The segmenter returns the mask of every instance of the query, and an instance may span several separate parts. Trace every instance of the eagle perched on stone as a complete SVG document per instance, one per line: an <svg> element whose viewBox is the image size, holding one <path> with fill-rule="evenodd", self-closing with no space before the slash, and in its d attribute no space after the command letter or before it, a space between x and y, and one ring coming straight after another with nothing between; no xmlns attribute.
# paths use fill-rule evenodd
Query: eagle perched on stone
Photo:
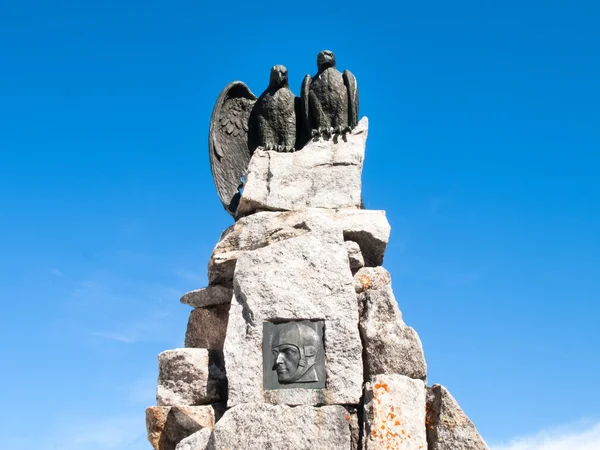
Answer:
<svg viewBox="0 0 600 450"><path fill-rule="evenodd" d="M341 74L336 68L336 62L335 55L329 49L318 53L317 60L318 73L313 77L306 75L303 81L301 91L301 110L303 122L305 129L305 137L328 136L335 134L340 134L350 131L358 125L358 89L355 76L347 69Z"/></svg>
<svg viewBox="0 0 600 450"><path fill-rule="evenodd" d="M288 80L288 71L283 65L276 65L271 69L269 85L258 99L244 82L236 81L226 86L219 96L212 113L209 136L209 151L212 173L219 197L226 210L234 217L240 199L243 180L253 152L257 147L282 152L289 152L300 149L313 137L347 133L358 125L358 90L355 76L348 69L341 73L337 70L335 56L331 51L326 50L319 53L317 60L318 72L314 77L306 76L302 84L301 98L296 97L290 90Z"/></svg>
<svg viewBox="0 0 600 450"><path fill-rule="evenodd" d="M296 111L299 107L299 101L289 89L287 69L281 65L276 65L271 69L269 85L258 99L244 82L236 81L226 86L219 96L212 113L209 135L209 150L212 173L219 197L225 208L231 215L235 214L243 185L242 179L245 175L252 153L259 146L268 150L285 151L293 151L296 145Z"/></svg>

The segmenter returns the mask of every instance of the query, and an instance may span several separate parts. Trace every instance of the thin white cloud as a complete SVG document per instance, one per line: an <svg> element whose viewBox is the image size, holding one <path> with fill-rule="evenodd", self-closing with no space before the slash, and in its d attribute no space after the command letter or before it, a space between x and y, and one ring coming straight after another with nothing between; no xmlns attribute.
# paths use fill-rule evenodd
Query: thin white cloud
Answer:
<svg viewBox="0 0 600 450"><path fill-rule="evenodd" d="M67 445L64 449L84 449L113 450L140 448L147 448L148 444L145 440L145 435L143 425L143 421L139 419L143 416L143 411L138 411L135 418L128 416L108 419L92 425L83 429L76 430L72 435L66 437L64 441Z"/></svg>
<svg viewBox="0 0 600 450"><path fill-rule="evenodd" d="M171 324L172 320L170 315L159 311L155 311L149 315L136 319L136 320L122 325L120 329L105 331L100 331L92 332L93 336L128 344L140 342L144 342L162 340L164 337L163 333L157 331L165 327L165 324Z"/></svg>
<svg viewBox="0 0 600 450"><path fill-rule="evenodd" d="M437 196L438 197L433 197L429 199L429 208L428 212L429 216L432 216L436 214L442 205L443 204L445 203L445 199L443 197Z"/></svg>
<svg viewBox="0 0 600 450"><path fill-rule="evenodd" d="M57 276L62 277L63 275L63 273L57 268L53 268L52 270L51 268L51 273Z"/></svg>
<svg viewBox="0 0 600 450"><path fill-rule="evenodd" d="M128 402L133 405L139 405L146 406L154 404L156 399L157 380L158 372L158 368L156 365L156 372L153 372L152 376L149 376L135 380L131 383L126 385L119 389L119 391Z"/></svg>
<svg viewBox="0 0 600 450"><path fill-rule="evenodd" d="M35 432L28 435L6 436L2 448L13 450L145 450L152 448L146 438L145 415L145 407L155 404L156 375L126 381L106 391L105 395L115 398L116 410L107 410L100 406L83 407L84 401L68 410L58 409L56 415L50 415L45 422L38 425Z"/></svg>
<svg viewBox="0 0 600 450"><path fill-rule="evenodd" d="M517 438L506 444L501 444L490 447L493 450L600 450L600 422L592 423L580 423L549 430L545 430L534 435Z"/></svg>
<svg viewBox="0 0 600 450"><path fill-rule="evenodd" d="M82 420L76 416L71 417L66 423L59 424L47 434L41 433L34 433L30 436L8 437L6 448L13 450L29 450L34 448L40 450L147 450L150 446L146 439L144 419L144 410L139 410L128 414L110 418L90 417Z"/></svg>
<svg viewBox="0 0 600 450"><path fill-rule="evenodd" d="M176 275L184 279L195 282L200 283L206 284L207 282L207 277L198 272L194 272L186 270L176 271Z"/></svg>
<svg viewBox="0 0 600 450"><path fill-rule="evenodd" d="M125 344L144 342L162 342L175 343L182 346L186 320L190 308L182 308L179 299L183 290L170 286L124 280L116 274L104 272L99 273L75 284L72 290L68 305L69 322L77 324L82 333L96 337Z"/></svg>

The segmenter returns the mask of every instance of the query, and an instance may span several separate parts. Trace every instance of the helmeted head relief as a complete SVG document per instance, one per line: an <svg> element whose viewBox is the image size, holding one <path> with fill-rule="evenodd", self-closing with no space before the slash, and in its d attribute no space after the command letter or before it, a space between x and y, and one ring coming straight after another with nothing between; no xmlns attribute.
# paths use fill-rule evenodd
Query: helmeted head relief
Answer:
<svg viewBox="0 0 600 450"><path fill-rule="evenodd" d="M277 371L279 383L288 384L298 382L308 382L319 381L314 369L319 349L321 348L319 336L317 332L308 326L301 323L291 322L281 327L275 334L272 341L272 350L275 360L272 370Z"/></svg>
<svg viewBox="0 0 600 450"><path fill-rule="evenodd" d="M317 59L317 66L320 71L324 70L329 67L335 67L336 63L335 57L334 53L328 50L323 50L318 54Z"/></svg>

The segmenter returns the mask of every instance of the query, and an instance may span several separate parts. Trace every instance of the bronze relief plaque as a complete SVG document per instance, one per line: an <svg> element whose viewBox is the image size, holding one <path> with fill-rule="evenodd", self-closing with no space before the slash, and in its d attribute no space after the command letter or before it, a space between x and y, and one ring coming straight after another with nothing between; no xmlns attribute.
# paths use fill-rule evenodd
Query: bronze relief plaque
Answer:
<svg viewBox="0 0 600 450"><path fill-rule="evenodd" d="M325 388L325 360L323 340L324 326L324 320L301 320L303 321L273 322L263 322L263 381L265 390L293 388L318 389Z"/></svg>

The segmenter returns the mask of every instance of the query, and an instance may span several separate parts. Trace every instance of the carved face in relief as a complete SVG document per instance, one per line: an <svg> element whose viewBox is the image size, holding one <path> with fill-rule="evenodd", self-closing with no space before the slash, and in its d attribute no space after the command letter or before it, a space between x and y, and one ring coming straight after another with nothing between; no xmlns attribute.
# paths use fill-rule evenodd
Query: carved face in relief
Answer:
<svg viewBox="0 0 600 450"><path fill-rule="evenodd" d="M274 363L272 370L276 371L279 383L286 384L301 382L312 382L319 381L314 366L316 362L317 352L320 347L318 334L311 328L300 323L290 322L283 327L273 336L272 345L272 351L274 358Z"/></svg>
<svg viewBox="0 0 600 450"><path fill-rule="evenodd" d="M298 368L300 360L300 351L298 347L294 345L284 344L273 349L275 361L273 368L277 373L278 381L283 384L290 383Z"/></svg>

